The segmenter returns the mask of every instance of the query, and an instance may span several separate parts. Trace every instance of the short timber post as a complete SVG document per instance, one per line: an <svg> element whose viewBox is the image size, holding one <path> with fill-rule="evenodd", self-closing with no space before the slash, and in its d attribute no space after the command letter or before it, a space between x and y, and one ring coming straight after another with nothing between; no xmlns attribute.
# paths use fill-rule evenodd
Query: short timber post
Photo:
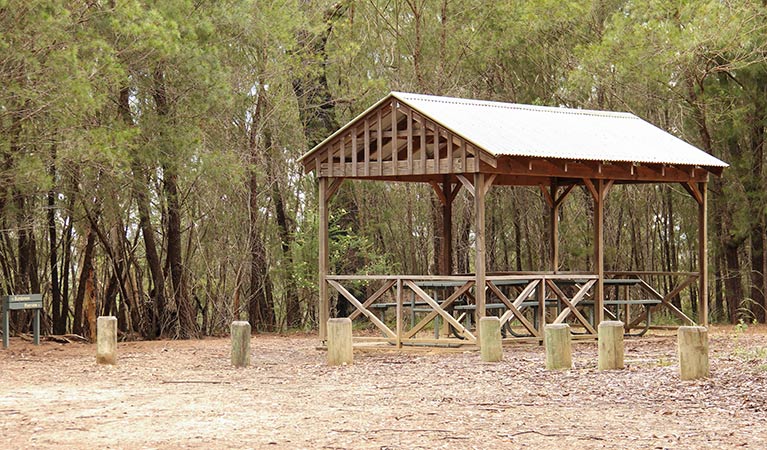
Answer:
<svg viewBox="0 0 767 450"><path fill-rule="evenodd" d="M502 339L500 325L500 319L497 317L481 317L479 324L480 346L481 360L487 362L497 362L503 359Z"/></svg>
<svg viewBox="0 0 767 450"><path fill-rule="evenodd" d="M549 324L544 326L545 340L544 338L546 357L546 370L568 370L572 368L571 334L569 325L565 324Z"/></svg>
<svg viewBox="0 0 767 450"><path fill-rule="evenodd" d="M236 367L247 367L250 363L250 347L251 325L246 321L234 321L231 325L231 364Z"/></svg>
<svg viewBox="0 0 767 450"><path fill-rule="evenodd" d="M598 370L615 370L624 368L624 344L623 339L624 327L624 323L619 321L606 321L599 324L598 331Z"/></svg>
<svg viewBox="0 0 767 450"><path fill-rule="evenodd" d="M707 328L698 326L683 326L678 328L678 341L679 371L681 380L692 380L700 378L705 378L709 376L708 343Z"/></svg>
<svg viewBox="0 0 767 450"><path fill-rule="evenodd" d="M117 318L113 316L100 316L97 320L97 351L96 360L98 364L116 364L117 336Z"/></svg>
<svg viewBox="0 0 767 450"><path fill-rule="evenodd" d="M348 318L333 318L328 320L327 325L327 359L328 365L344 365L353 363L352 332L352 321Z"/></svg>

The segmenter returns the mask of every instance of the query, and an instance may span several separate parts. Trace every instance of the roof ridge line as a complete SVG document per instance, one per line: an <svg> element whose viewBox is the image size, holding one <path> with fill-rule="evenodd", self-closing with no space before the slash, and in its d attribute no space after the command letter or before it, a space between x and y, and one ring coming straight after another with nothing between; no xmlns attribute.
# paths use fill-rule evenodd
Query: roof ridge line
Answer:
<svg viewBox="0 0 767 450"><path fill-rule="evenodd" d="M562 114L592 116L617 118L628 119L641 119L632 113L627 112L588 110L573 108L549 106L528 105L487 100L466 99L454 97L431 96L427 95L401 92L391 92L396 96L400 96L406 101L408 96L412 96L412 100L448 104L485 106L502 109L508 109L535 112L549 112L557 114Z"/></svg>

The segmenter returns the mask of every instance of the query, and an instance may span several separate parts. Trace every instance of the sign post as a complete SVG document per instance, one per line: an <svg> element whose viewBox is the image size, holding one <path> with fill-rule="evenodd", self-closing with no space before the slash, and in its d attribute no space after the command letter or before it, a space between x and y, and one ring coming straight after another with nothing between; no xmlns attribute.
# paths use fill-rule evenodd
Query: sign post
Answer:
<svg viewBox="0 0 767 450"><path fill-rule="evenodd" d="M9 325L10 311L27 310L34 310L33 338L35 345L39 345L40 339L40 313L43 307L42 298L42 294L26 294L24 295L11 295L2 297L3 344L3 348L8 348L9 344L9 339L10 329Z"/></svg>

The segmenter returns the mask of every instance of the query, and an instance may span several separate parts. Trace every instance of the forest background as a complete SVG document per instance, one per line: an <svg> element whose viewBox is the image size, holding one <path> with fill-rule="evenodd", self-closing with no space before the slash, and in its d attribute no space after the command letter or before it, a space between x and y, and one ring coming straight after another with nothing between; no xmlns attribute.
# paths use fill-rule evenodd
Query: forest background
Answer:
<svg viewBox="0 0 767 450"><path fill-rule="evenodd" d="M121 332L132 337L188 337L224 333L234 318L247 318L257 331L316 328L318 296L316 178L302 173L298 157L391 90L534 104L631 112L732 164L710 183L710 296L712 320L765 322L765 130L767 118L767 2L739 0L143 0L0 0L0 282L3 293L44 293L44 332L92 335L97 315L117 315ZM437 266L439 203L428 185L346 182L333 202L331 218L331 273L435 273ZM606 269L696 271L696 204L680 186L623 186L612 191L606 206ZM547 268L547 208L536 188L494 188L488 196L488 270L539 270ZM578 192L562 208L561 269L588 270L591 262L591 201ZM454 207L455 271L471 272L472 204L460 195ZM28 329L29 317L15 315L15 331ZM680 306L695 309L695 286Z"/></svg>

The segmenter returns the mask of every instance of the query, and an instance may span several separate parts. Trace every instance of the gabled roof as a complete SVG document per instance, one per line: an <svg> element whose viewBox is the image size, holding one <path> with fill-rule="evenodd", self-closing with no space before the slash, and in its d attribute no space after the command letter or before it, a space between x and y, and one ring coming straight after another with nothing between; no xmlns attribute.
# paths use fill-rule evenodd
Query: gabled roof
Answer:
<svg viewBox="0 0 767 450"><path fill-rule="evenodd" d="M466 138L484 150L494 155L518 156L616 162L659 163L716 167L728 167L726 163L640 118L629 113L599 111L527 105L393 92L393 96L454 132Z"/></svg>
<svg viewBox="0 0 767 450"><path fill-rule="evenodd" d="M611 112L527 105L396 92L392 92L321 143L301 158L305 159L357 123L371 111L394 98L490 155L606 162L622 162L692 166L714 169L728 167L726 163L630 113Z"/></svg>

